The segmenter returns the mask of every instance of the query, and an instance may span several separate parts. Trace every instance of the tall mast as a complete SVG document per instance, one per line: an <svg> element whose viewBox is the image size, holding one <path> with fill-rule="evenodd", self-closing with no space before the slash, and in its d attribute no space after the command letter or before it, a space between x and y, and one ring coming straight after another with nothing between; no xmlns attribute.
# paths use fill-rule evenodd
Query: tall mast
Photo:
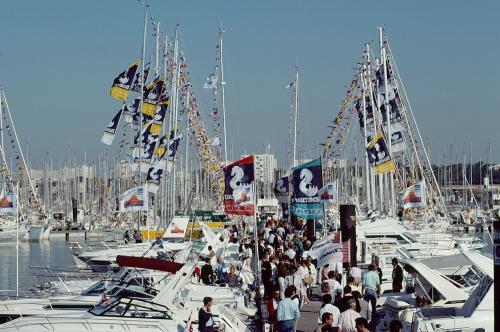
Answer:
<svg viewBox="0 0 500 332"><path fill-rule="evenodd" d="M372 189L370 183L370 169L368 160L367 141L367 125L366 102L366 84L365 80L366 70L366 65L363 65L362 76L361 74L362 94L363 120L364 124L364 132L363 147L365 151L365 169L366 185L367 207L372 209L372 203L371 194Z"/></svg>
<svg viewBox="0 0 500 332"><path fill-rule="evenodd" d="M299 92L299 75L298 68L296 65L296 77L294 86L295 90L294 111L294 131L293 136L294 134L293 145L293 167L297 166L297 138L298 126L299 98L298 96Z"/></svg>
<svg viewBox="0 0 500 332"><path fill-rule="evenodd" d="M146 40L147 24L147 20L148 16L147 13L149 5L146 5L145 10L144 22L143 31L143 40L141 54L141 62L142 72L140 76L141 78L140 104L139 111L140 119L138 128L139 134L139 160L138 171L139 185L143 184L142 183L141 163L142 161L142 139L141 135L142 129L143 117L142 113L144 100L144 86L145 82L144 75L145 63L144 65L145 58ZM138 219L137 223L138 227L138 232L140 232L141 226L141 213L139 210L138 215ZM143 193L147 196L147 191Z"/></svg>
<svg viewBox="0 0 500 332"><path fill-rule="evenodd" d="M224 76L223 53L223 40L222 35L224 31L220 26L219 30L219 34L220 56L220 72L221 78L220 82L221 88L222 108L223 120L224 142L224 155L225 161L224 165L228 165L227 146L226 120L225 103L225 85Z"/></svg>

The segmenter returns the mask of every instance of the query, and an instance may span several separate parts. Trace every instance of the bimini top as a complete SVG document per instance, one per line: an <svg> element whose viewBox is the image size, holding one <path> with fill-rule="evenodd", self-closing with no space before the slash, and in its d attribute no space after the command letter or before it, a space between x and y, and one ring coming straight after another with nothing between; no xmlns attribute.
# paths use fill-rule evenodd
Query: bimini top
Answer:
<svg viewBox="0 0 500 332"><path fill-rule="evenodd" d="M181 269L184 264L179 263L171 261L157 259L153 258L145 257L129 256L119 255L116 257L116 261L119 266L124 267L140 268L154 270L162 271L171 273L175 273Z"/></svg>

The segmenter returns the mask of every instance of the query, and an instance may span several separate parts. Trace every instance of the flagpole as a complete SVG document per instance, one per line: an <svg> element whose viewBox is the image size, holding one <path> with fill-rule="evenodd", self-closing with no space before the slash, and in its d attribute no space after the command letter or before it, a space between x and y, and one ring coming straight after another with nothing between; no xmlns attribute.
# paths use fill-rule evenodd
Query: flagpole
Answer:
<svg viewBox="0 0 500 332"><path fill-rule="evenodd" d="M297 129L298 115L298 110L299 112L298 106L299 98L298 100L299 86L299 77L298 66L295 66L296 70L295 91L295 105L294 110L295 108L294 117L294 133L293 154L293 167L297 166L297 135L298 127Z"/></svg>
<svg viewBox="0 0 500 332"><path fill-rule="evenodd" d="M367 129L366 96L366 84L365 80L366 70L366 65L363 65L363 69L361 77L362 89L362 104L363 110L364 132L364 136L363 145L365 152L365 167L366 187L367 205L369 209L373 207L371 198L372 190L370 181L371 177L368 159L367 142ZM373 112L372 115L373 118Z"/></svg>
<svg viewBox="0 0 500 332"><path fill-rule="evenodd" d="M254 224L254 235L255 255L254 253L255 261L255 265L256 269L255 274L255 281L256 289L261 286L260 285L260 266L259 253L258 234L257 229L258 225L257 220L257 201L258 203L257 194L257 188L255 176L255 160L253 160L254 175L253 184L253 194L254 206L253 210Z"/></svg>
<svg viewBox="0 0 500 332"><path fill-rule="evenodd" d="M223 53L223 41L222 37L223 31L221 26L219 29L219 34L220 56L220 62L221 64L220 66L221 80L220 82L221 88L222 108L223 118L224 142L224 152L225 162L224 166L228 165L227 148L227 144L226 123L225 100L225 85L224 76Z"/></svg>
<svg viewBox="0 0 500 332"><path fill-rule="evenodd" d="M145 80L144 75L145 63L144 65L145 57L146 40L147 26L147 20L148 16L147 13L149 5L145 5L145 10L144 22L143 31L143 40L141 54L142 69L141 82L140 102L139 113L140 118L139 127L139 143L138 141L139 149L139 164L138 166L139 186L142 185L142 175L141 171L142 153L142 137L141 135L142 131L143 115L142 115L144 100L144 88ZM141 210L138 213L138 231L141 235ZM143 194L147 195L148 194L143 191Z"/></svg>
<svg viewBox="0 0 500 332"><path fill-rule="evenodd" d="M19 298L19 225L18 204L19 183L19 181L16 185L16 195L15 200L16 206L15 210L16 218L15 216L16 224L16 298Z"/></svg>

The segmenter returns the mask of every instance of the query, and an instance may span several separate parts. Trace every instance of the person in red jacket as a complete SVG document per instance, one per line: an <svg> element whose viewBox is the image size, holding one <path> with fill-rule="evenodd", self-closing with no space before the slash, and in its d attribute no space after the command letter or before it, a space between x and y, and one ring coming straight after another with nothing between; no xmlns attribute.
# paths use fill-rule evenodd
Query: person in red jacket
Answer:
<svg viewBox="0 0 500 332"><path fill-rule="evenodd" d="M268 321L271 326L271 331L277 331L277 326L276 313L278 305L278 304L281 300L281 294L279 289L274 289L272 298L268 298L267 301L267 307L269 315Z"/></svg>

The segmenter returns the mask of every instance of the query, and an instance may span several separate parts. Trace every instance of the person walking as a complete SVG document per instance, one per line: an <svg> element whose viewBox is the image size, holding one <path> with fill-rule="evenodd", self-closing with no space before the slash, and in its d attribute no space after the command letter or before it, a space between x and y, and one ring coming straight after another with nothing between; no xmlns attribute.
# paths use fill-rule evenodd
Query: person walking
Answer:
<svg viewBox="0 0 500 332"><path fill-rule="evenodd" d="M285 298L279 302L277 309L276 317L278 324L278 332L295 332L295 323L300 317L300 313L299 308L296 302L291 299L294 294L294 290L290 287L285 288Z"/></svg>
<svg viewBox="0 0 500 332"><path fill-rule="evenodd" d="M372 318L376 313L376 304L378 295L380 292L380 279L378 274L375 270L374 265L370 264L368 268L369 271L363 275L363 282L364 298L366 301L371 303L372 309Z"/></svg>
<svg viewBox="0 0 500 332"><path fill-rule="evenodd" d="M356 310L356 302L354 298L348 301L348 305L349 309L348 309L342 313L341 314L339 320L339 331L342 332L356 332L356 325L355 320L360 317L362 317L360 315Z"/></svg>
<svg viewBox="0 0 500 332"><path fill-rule="evenodd" d="M338 331L338 327L333 327L332 325L333 319L334 319L332 314L328 312L326 312L322 314L321 318L321 322L317 328L316 327L315 332L336 332Z"/></svg>
<svg viewBox="0 0 500 332"><path fill-rule="evenodd" d="M338 323L340 315L340 310L335 306L331 303L333 297L329 294L324 294L322 298L322 305L319 312L318 319L318 324L321 324L323 321L323 317L324 313L329 313L333 315L332 324L330 324L334 327L338 327Z"/></svg>

